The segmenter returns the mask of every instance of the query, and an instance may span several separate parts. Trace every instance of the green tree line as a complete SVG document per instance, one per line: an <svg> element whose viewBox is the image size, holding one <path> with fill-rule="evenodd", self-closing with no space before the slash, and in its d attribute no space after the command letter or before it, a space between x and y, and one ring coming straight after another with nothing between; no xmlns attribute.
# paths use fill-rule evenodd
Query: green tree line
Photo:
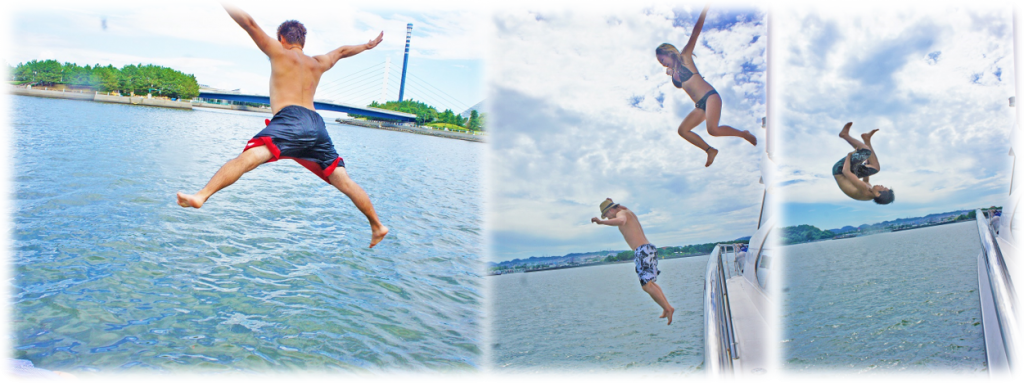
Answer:
<svg viewBox="0 0 1024 383"><path fill-rule="evenodd" d="M438 112L436 108L425 103L409 99L400 102L396 101L388 101L383 104L373 101L368 107L390 110L401 112L414 114L417 116L416 123L422 125L432 123L444 123L456 125L474 131L480 131L484 130L485 114L479 113L475 110L471 111L471 115L467 118L455 113L451 109L447 109L442 112Z"/></svg>
<svg viewBox="0 0 1024 383"><path fill-rule="evenodd" d="M127 65L119 69L111 65L103 66L99 64L82 66L72 63L60 63L54 60L34 61L20 63L12 72L13 80L17 82L44 85L62 84L70 86L87 87L103 92L117 92L123 94L135 94L139 95L150 94L175 98L188 99L198 96L199 86L194 75L183 73L173 69L154 65Z"/></svg>

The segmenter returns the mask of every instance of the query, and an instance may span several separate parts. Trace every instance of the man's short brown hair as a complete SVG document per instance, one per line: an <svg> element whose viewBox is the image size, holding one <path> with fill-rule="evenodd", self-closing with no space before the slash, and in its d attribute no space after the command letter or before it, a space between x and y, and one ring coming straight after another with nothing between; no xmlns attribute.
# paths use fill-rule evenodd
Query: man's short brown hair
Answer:
<svg viewBox="0 0 1024 383"><path fill-rule="evenodd" d="M301 45L299 47L304 47L305 36L306 34L306 29L303 24L295 20L289 20L282 23L278 28L277 35L279 40L283 37L288 43Z"/></svg>

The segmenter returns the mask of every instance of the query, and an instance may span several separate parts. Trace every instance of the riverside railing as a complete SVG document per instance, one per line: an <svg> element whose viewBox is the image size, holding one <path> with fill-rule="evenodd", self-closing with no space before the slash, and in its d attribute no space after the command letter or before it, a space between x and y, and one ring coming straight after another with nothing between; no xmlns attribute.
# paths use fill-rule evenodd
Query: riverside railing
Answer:
<svg viewBox="0 0 1024 383"><path fill-rule="evenodd" d="M1013 367L1015 356L1014 346L1017 340L1016 298L1012 281L1006 264L989 221L981 210L976 210L976 217L980 240L982 245L982 252L979 256L979 287L982 300L982 309L986 342L986 353L990 372L1009 372ZM998 335L989 333L992 330L998 330ZM990 319L994 313L995 321Z"/></svg>
<svg viewBox="0 0 1024 383"><path fill-rule="evenodd" d="M735 337L732 325L731 312L726 282L726 270L724 266L723 257L732 245L720 245L714 249L709 258L705 275L704 304L705 366L711 376L719 376L732 373L733 359L738 358Z"/></svg>

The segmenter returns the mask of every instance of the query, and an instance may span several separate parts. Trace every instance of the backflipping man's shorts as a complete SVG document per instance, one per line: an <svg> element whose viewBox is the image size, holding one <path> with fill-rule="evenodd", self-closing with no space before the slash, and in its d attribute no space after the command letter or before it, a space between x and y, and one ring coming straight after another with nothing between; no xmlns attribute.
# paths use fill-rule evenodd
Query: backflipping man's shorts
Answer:
<svg viewBox="0 0 1024 383"><path fill-rule="evenodd" d="M656 281L657 277L660 272L657 267L658 263L656 248L650 244L645 244L638 247L637 248L634 253L634 258L635 268L642 287L643 286L652 281Z"/></svg>
<svg viewBox="0 0 1024 383"><path fill-rule="evenodd" d="M878 173L878 169L873 168L865 165L866 162L870 157L872 153L869 149L861 148L856 151L851 157L851 172L855 174L858 178L868 177ZM843 175L842 171L846 158L845 156L833 166L832 173L834 175Z"/></svg>
<svg viewBox="0 0 1024 383"><path fill-rule="evenodd" d="M267 162L273 162L283 158L294 160L327 182L329 177L338 166L344 167L344 161L337 153L327 132L322 117L316 112L297 105L289 105L278 111L263 130L250 139L243 151L260 146L267 146L274 157Z"/></svg>

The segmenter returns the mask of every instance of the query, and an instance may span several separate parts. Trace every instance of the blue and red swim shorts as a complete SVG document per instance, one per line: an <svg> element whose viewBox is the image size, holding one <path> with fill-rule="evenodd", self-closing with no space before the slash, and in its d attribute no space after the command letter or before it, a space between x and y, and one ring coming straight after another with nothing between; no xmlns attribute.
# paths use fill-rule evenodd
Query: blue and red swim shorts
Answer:
<svg viewBox="0 0 1024 383"><path fill-rule="evenodd" d="M267 126L250 140L243 151L256 147L266 146L274 157L267 162L273 162L282 159L293 159L328 183L329 177L338 166L344 167L344 161L337 153L327 132L322 117L316 112L297 105L290 105L281 109L272 119L267 121Z"/></svg>

